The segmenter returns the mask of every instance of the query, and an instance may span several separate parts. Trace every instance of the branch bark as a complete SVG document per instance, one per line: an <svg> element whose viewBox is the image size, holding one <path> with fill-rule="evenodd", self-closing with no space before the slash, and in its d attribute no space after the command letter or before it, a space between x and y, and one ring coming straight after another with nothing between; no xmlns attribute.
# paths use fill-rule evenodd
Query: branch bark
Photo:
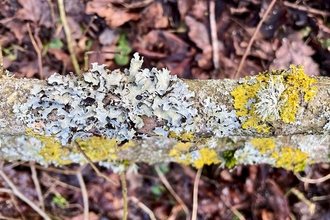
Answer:
<svg viewBox="0 0 330 220"><path fill-rule="evenodd" d="M102 133L98 133L92 125L88 131L88 138L77 138L79 144L92 160L101 164L115 169L128 163L145 162L151 164L162 162L179 162L185 164L191 164L198 168L205 164L218 163L232 167L237 164L269 163L275 166L298 171L302 170L307 164L318 162L329 162L329 137L328 133L330 116L329 102L330 98L328 87L330 83L330 79L325 77L306 78L311 79L311 83L306 88L314 91L310 100L305 96L309 91L305 90L298 93L298 100L291 109L295 112L293 121L288 122L285 115L291 112L283 107L285 102L291 99L291 96L284 93L292 87L297 88L292 82L285 84L294 73L283 71L277 72L266 72L260 75L238 80L198 80L174 79L169 83L169 87L178 82L182 86L188 86L188 92L193 92L194 96L189 97L189 112L193 107L197 112L192 116L190 129L186 123L188 116L179 118L180 123L186 127L177 126L173 129L174 120L166 115L162 119L154 110L150 116L140 113L139 117L142 121L130 121L128 126L132 127L134 134L129 138L120 140L116 137L108 137ZM31 102L31 97L37 97L41 100L50 93L54 93L55 89L58 85L60 76L49 81L30 79L19 79L3 76L0 81L0 160L13 161L13 160L34 161L45 165L50 164L60 165L71 163L87 163L71 143L73 139L69 138L65 144L57 134L47 134L38 132L47 127L47 120L30 122L34 116L44 114L36 107L30 107L25 119L17 110ZM256 103L261 103L262 93L272 89L271 82L277 87L280 83L279 79L283 81L284 85L282 93L273 88L274 92L279 94L274 96L277 102L278 107L263 118ZM247 117L243 115L242 110L238 108L237 104L241 99L235 92L239 89L247 91L240 95L250 98L250 103L245 104ZM137 77L133 80L129 78L135 70L131 67L130 74L124 73L128 78L120 83L122 88L135 84ZM237 119L231 122L221 119L221 114L227 116L231 111L236 114ZM63 116L56 115L55 111L50 111L47 117L59 117L51 122L63 120ZM126 105L118 101L116 109L129 109ZM111 92L110 98L114 103L120 95ZM225 132L218 127L229 127L236 123L236 127ZM166 90L159 98L165 99L170 91ZM94 84L89 77L85 77L85 84ZM252 91L252 86L260 84L258 91ZM250 118L255 118L255 126L249 122ZM163 128L162 132L155 132L156 127ZM252 93L256 96L253 101L249 95ZM71 128L70 132L74 132L79 128ZM94 77L92 70L87 75ZM73 82L80 79L70 77ZM137 94L132 99L140 99ZM93 121L99 116L95 113ZM188 115L183 112L179 112L180 115ZM263 106L270 103L264 101ZM133 114L125 110L125 114ZM159 75L158 81L162 80ZM115 73L106 73L110 75Z"/></svg>

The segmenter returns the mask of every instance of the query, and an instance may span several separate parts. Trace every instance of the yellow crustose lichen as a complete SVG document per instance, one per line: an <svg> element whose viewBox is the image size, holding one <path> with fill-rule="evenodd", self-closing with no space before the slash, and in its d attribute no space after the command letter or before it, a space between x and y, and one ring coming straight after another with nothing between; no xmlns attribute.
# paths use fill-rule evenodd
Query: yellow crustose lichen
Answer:
<svg viewBox="0 0 330 220"><path fill-rule="evenodd" d="M255 138L250 141L253 146L259 151L261 155L266 156L272 159L275 159L274 165L277 167L281 167L287 169L287 170L291 170L296 173L297 172L302 171L305 167L307 163L307 153L300 150L296 150L288 147L284 147L280 149L276 149L276 140L273 138Z"/></svg>
<svg viewBox="0 0 330 220"><path fill-rule="evenodd" d="M276 161L275 166L280 167L282 167L288 170L292 170L294 173L298 172L303 171L306 165L307 155L307 153L299 150L295 150L291 148L287 147L283 147L280 152L275 152L270 156L275 159L276 159Z"/></svg>
<svg viewBox="0 0 330 220"><path fill-rule="evenodd" d="M253 146L260 151L260 152L263 156L268 151L272 151L274 150L276 146L276 142L274 138L255 138L250 141Z"/></svg>
<svg viewBox="0 0 330 220"><path fill-rule="evenodd" d="M185 165L189 165L191 164L198 169L204 166L205 165L218 164L222 162L218 157L218 156L217 152L213 149L208 148L204 148L196 150L189 152L189 151L194 145L193 143L187 142L188 143L179 142L174 148L170 150L169 155L170 157L174 157L176 161L177 162Z"/></svg>
<svg viewBox="0 0 330 220"><path fill-rule="evenodd" d="M55 136L48 136L42 135L36 132L29 128L26 128L27 135L34 137L40 140L44 145L44 147L40 149L37 156L41 156L46 164L65 165L73 163L86 163L85 159L81 156L77 148L72 144L67 147L63 146L60 142L56 140ZM76 141L89 158L94 162L103 161L115 161L117 158L117 143L115 139L107 139L103 137L98 137L94 136L87 140L83 140L79 138ZM133 147L135 145L131 140L122 146L125 149L129 147Z"/></svg>
<svg viewBox="0 0 330 220"><path fill-rule="evenodd" d="M107 139L103 137L91 137L91 138L86 141L85 141L81 139L77 139L76 141L89 158L93 161L104 161L102 160L112 161L117 159L117 157L115 153L117 152L117 144L115 139Z"/></svg>
<svg viewBox="0 0 330 220"><path fill-rule="evenodd" d="M297 110L300 105L300 97L303 97L303 101L307 102L312 99L316 92L316 88L311 85L317 80L306 75L305 75L302 65L290 65L290 68L283 70L274 70L266 71L254 77L245 77L243 84L235 88L231 93L234 98L234 106L238 117L241 117L242 121L242 128L245 129L253 128L259 132L268 132L270 128L266 121L281 120L285 123L290 123L295 121L295 117Z"/></svg>
<svg viewBox="0 0 330 220"><path fill-rule="evenodd" d="M30 128L26 128L26 132L28 136L30 136L34 137L38 139L45 145L40 151L38 154L43 157L45 162L49 163L53 163L57 165L64 165L72 163L71 159L66 158L69 156L70 152L68 148L62 147L61 143L60 142L56 140L55 136L45 136L33 131L34 130Z"/></svg>

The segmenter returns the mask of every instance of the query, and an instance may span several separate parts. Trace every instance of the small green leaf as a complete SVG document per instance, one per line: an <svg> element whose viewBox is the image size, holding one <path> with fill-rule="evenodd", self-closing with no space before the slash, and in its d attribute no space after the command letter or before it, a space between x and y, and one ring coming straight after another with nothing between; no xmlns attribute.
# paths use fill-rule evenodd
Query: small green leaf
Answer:
<svg viewBox="0 0 330 220"><path fill-rule="evenodd" d="M225 158L225 163L226 167L231 168L233 168L235 165L236 167L237 161L234 156L235 152L235 150L228 150L224 152L223 155L224 160Z"/></svg>
<svg viewBox="0 0 330 220"><path fill-rule="evenodd" d="M49 48L57 49L61 49L63 47L63 43L60 39L56 38L57 39L53 39L49 44Z"/></svg>
<svg viewBox="0 0 330 220"><path fill-rule="evenodd" d="M123 66L128 64L130 59L128 55L131 51L131 48L127 45L119 45L116 50L117 52L121 52L121 54L115 54L115 57L114 58L116 63L119 65Z"/></svg>
<svg viewBox="0 0 330 220"><path fill-rule="evenodd" d="M165 174L169 172L170 170L171 169L167 166L169 165L164 164L160 164L159 167L163 174Z"/></svg>
<svg viewBox="0 0 330 220"><path fill-rule="evenodd" d="M68 205L68 201L61 195L60 194L56 194L52 199L52 202L56 205L57 205L62 208L64 208Z"/></svg>
<svg viewBox="0 0 330 220"><path fill-rule="evenodd" d="M127 65L129 62L129 58L128 56L120 55L116 54L114 60L115 58L115 61L118 65L123 66Z"/></svg>
<svg viewBox="0 0 330 220"><path fill-rule="evenodd" d="M93 41L91 40L87 40L85 46L85 51L89 51L92 45Z"/></svg>
<svg viewBox="0 0 330 220"><path fill-rule="evenodd" d="M163 193L164 189L161 185L157 185L152 187L151 186L151 191L153 195L158 196L159 196Z"/></svg>
<svg viewBox="0 0 330 220"><path fill-rule="evenodd" d="M131 50L129 43L124 32L123 31L120 35L117 46L116 51L116 52L120 52L122 54L115 54L115 62L119 65L123 66L128 64L130 59L128 55L130 54Z"/></svg>

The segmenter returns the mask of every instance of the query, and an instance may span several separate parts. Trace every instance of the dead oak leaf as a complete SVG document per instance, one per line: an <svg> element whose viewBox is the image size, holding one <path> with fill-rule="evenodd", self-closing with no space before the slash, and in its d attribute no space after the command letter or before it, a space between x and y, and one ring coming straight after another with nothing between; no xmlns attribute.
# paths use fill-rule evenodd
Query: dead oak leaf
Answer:
<svg viewBox="0 0 330 220"><path fill-rule="evenodd" d="M185 21L185 22L189 29L188 35L191 40L196 44L196 46L202 50L203 50L203 53L207 53L210 49L212 52L212 47L210 43L208 30L207 29L203 23L199 22L193 18L189 16L186 16Z"/></svg>
<svg viewBox="0 0 330 220"><path fill-rule="evenodd" d="M16 14L16 18L23 20L32 21L32 22L43 26L47 28L53 27L52 26L51 15L49 6L47 2L46 1L38 0L18 0L19 2L23 7L24 8L19 9Z"/></svg>
<svg viewBox="0 0 330 220"><path fill-rule="evenodd" d="M15 36L19 43L19 45L22 41L22 40L26 35L27 30L26 25L25 23L20 20L16 19L14 19L4 24Z"/></svg>
<svg viewBox="0 0 330 220"><path fill-rule="evenodd" d="M135 20L139 18L139 14L129 13L127 12L123 9L121 9L117 8L110 3L107 2L94 0L95 1L89 2L87 3L86 8L86 14L92 14L96 13L98 16L103 17L106 21L110 28L114 29L122 25L128 21L133 20Z"/></svg>
<svg viewBox="0 0 330 220"><path fill-rule="evenodd" d="M168 25L168 19L164 14L163 8L161 3L157 2L155 2L145 9L145 10L142 14L141 18L142 24L140 24L144 27L157 28L166 28Z"/></svg>
<svg viewBox="0 0 330 220"><path fill-rule="evenodd" d="M319 68L315 61L310 57L315 53L312 48L304 43L300 34L295 33L290 35L286 38L282 39L282 45L278 49L275 54L276 59L274 59L269 68L272 69L276 69L287 68L291 64L300 64L304 66L305 73L308 75L319 75Z"/></svg>

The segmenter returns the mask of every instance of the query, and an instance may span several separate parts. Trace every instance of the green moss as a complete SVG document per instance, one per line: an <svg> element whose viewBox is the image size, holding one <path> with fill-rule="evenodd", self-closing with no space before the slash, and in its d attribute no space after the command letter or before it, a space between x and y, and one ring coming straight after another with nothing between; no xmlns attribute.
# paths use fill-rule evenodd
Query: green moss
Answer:
<svg viewBox="0 0 330 220"><path fill-rule="evenodd" d="M234 156L235 152L235 150L227 150L229 151L225 151L223 154L223 159L224 157L226 167L231 168L235 167L237 163L237 161Z"/></svg>
<svg viewBox="0 0 330 220"><path fill-rule="evenodd" d="M279 83L285 87L284 92L280 93L278 99L275 104L269 99L269 103L275 106L275 110L269 112L279 114L281 120L285 123L289 123L294 122L297 110L300 105L300 97L306 102L311 101L316 92L316 88L311 85L316 82L316 79L310 77L305 74L302 66L298 65L290 65L290 68L283 70L274 70L266 71L254 77L246 77L244 82L233 90L231 94L234 98L234 106L237 116L244 117L242 124L242 129L247 129L252 128L261 133L268 132L270 128L267 122L276 119L275 115L261 115L258 113L256 104L261 101L260 95L263 91L267 91L271 94L279 85Z"/></svg>

